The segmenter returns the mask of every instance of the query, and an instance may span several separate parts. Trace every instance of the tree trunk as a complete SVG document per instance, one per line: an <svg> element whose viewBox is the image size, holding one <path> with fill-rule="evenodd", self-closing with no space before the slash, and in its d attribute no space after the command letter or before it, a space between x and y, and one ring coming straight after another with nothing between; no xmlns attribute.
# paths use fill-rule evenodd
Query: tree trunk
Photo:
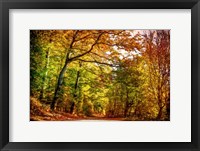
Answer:
<svg viewBox="0 0 200 151"><path fill-rule="evenodd" d="M165 105L161 106L160 106L158 114L156 119L159 120L161 120L162 117L163 109Z"/></svg>
<svg viewBox="0 0 200 151"><path fill-rule="evenodd" d="M158 101L159 111L156 119L159 120L161 120L162 116L162 110L164 106L163 107L163 103L161 97L161 93L160 95L161 91L160 87L158 87Z"/></svg>
<svg viewBox="0 0 200 151"><path fill-rule="evenodd" d="M112 115L113 114L112 116L115 117L117 113L116 112L116 108L117 102L115 98L114 103L114 107Z"/></svg>
<svg viewBox="0 0 200 151"><path fill-rule="evenodd" d="M73 101L72 104L70 108L70 114L73 114L75 103Z"/></svg>
<svg viewBox="0 0 200 151"><path fill-rule="evenodd" d="M65 64L60 73L59 76L57 84L55 91L53 100L51 104L51 110L54 110L55 108L55 106L57 98L58 93L60 90L60 88L63 82L64 73L66 72L68 63L66 60Z"/></svg>
<svg viewBox="0 0 200 151"><path fill-rule="evenodd" d="M44 76L43 77L43 83L42 88L40 94L39 100L40 98L40 100L44 98L44 92L46 88L46 84L45 86L47 76L48 74L49 58L50 52L48 48L48 51L46 53L46 58L47 60L45 65L45 69L46 71Z"/></svg>
<svg viewBox="0 0 200 151"><path fill-rule="evenodd" d="M124 113L124 117L127 117L127 114L129 109L129 105L128 101L126 101Z"/></svg>
<svg viewBox="0 0 200 151"><path fill-rule="evenodd" d="M74 111L75 104L74 100L76 99L77 95L78 82L79 80L80 75L80 71L78 69L77 74L77 75L74 87L74 94L73 95L74 99L70 109L70 110L71 115ZM79 63L79 67L81 67L81 63Z"/></svg>
<svg viewBox="0 0 200 151"><path fill-rule="evenodd" d="M127 88L126 91L126 100L124 112L124 117L127 117L127 115L129 108L129 93Z"/></svg>
<svg viewBox="0 0 200 151"><path fill-rule="evenodd" d="M162 107L160 107L159 112L157 116L157 120L161 120L162 116Z"/></svg>

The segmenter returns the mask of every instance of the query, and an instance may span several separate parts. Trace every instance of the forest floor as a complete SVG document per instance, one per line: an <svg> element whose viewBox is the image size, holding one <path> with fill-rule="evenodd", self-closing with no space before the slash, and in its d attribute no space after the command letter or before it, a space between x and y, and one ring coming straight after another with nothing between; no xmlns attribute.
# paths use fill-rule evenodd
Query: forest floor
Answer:
<svg viewBox="0 0 200 151"><path fill-rule="evenodd" d="M52 111L48 109L45 109L43 106L37 99L31 98L30 116L30 120L33 121L69 121L82 120L86 121L87 120L99 120L116 121L123 121L126 119L124 118L115 118L105 117L99 114L94 114L91 116L87 116L72 114L64 112L58 111Z"/></svg>
<svg viewBox="0 0 200 151"><path fill-rule="evenodd" d="M97 115L91 116L79 116L63 112L55 111L51 112L47 112L46 115L35 115L31 114L30 119L32 121L69 121L82 120L80 121L85 120L83 121L90 120L103 120L118 121L122 121L126 119L122 118L116 118L102 117Z"/></svg>

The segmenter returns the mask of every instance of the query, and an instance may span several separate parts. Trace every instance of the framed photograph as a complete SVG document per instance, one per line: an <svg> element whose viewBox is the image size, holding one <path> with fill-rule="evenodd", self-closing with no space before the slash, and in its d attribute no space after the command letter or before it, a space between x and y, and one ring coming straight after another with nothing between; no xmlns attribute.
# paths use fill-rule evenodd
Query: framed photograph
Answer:
<svg viewBox="0 0 200 151"><path fill-rule="evenodd" d="M0 5L1 14L0 25L1 34L0 43L0 69L1 81L0 118L1 122L0 129L0 147L2 151L13 150L113 150L141 150L145 151L158 149L163 151L174 150L188 150L196 151L200 150L199 110L200 106L198 93L199 85L198 79L199 73L199 49L200 23L199 18L200 2L196 0L177 0L173 1L165 0L158 1L154 0L125 0L91 1L85 0L81 1L59 0L1 0Z"/></svg>

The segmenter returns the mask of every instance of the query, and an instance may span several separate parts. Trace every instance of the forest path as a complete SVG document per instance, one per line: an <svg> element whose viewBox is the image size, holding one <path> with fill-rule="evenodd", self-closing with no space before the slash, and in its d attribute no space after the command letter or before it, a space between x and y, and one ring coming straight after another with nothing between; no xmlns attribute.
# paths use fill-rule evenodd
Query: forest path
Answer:
<svg viewBox="0 0 200 151"><path fill-rule="evenodd" d="M37 99L33 98L31 98L31 104L30 117L30 121L121 121L125 120L125 118L121 118L105 117L104 115L100 114L94 114L91 116L79 115L67 113L63 111L60 111L56 110L52 111L48 108L44 108L41 103Z"/></svg>
<svg viewBox="0 0 200 151"><path fill-rule="evenodd" d="M86 117L82 119L80 119L78 120L85 121L123 121L126 119L124 118L118 118L104 117L97 117L93 116L95 117Z"/></svg>
<svg viewBox="0 0 200 151"><path fill-rule="evenodd" d="M119 118L105 117L101 115L95 114L97 115L89 116L80 116L76 115L63 112L57 111L50 111L52 112L46 111L42 111L42 115L41 113L36 115L31 114L31 118L30 116L31 121L123 121L126 119L124 118Z"/></svg>

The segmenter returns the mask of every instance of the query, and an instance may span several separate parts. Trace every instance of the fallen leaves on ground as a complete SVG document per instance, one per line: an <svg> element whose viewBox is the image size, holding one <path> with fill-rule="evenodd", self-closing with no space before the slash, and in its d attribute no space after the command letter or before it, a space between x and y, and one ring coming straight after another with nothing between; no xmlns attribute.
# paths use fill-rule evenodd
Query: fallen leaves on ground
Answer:
<svg viewBox="0 0 200 151"><path fill-rule="evenodd" d="M111 118L105 117L101 115L95 114L94 115L89 117L82 115L71 114L64 112L54 110L56 111L53 111L49 110L49 108L43 105L40 101L36 99L31 97L30 100L30 121L64 121L81 120L114 120L121 121L126 119L124 118Z"/></svg>

